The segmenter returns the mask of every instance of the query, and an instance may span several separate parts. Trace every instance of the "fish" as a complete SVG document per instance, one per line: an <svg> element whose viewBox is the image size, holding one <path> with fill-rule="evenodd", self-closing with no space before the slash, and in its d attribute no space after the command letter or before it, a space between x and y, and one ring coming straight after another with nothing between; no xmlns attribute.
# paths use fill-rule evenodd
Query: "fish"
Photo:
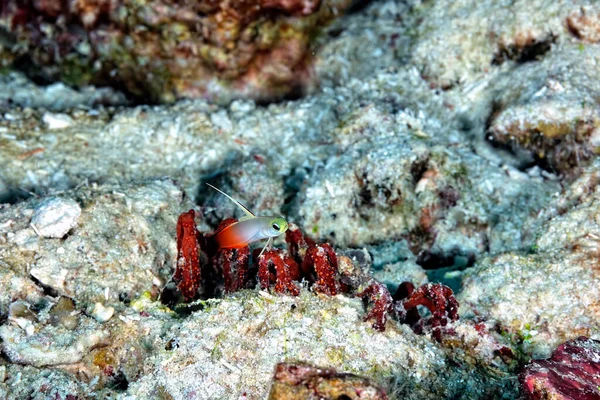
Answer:
<svg viewBox="0 0 600 400"><path fill-rule="evenodd" d="M266 244L259 255L262 255L264 251L272 246L273 239L285 233L288 229L289 225L285 218L273 216L257 216L241 203L229 195L212 185L207 183L208 186L225 196L243 211L245 215L236 222L225 227L214 234L213 238L217 244L218 249L241 248L258 241L268 239Z"/></svg>

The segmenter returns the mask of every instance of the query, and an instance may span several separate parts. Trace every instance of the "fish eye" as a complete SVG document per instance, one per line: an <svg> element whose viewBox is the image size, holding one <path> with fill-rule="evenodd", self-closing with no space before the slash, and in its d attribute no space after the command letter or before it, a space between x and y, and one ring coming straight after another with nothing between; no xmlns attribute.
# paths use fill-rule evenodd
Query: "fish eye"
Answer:
<svg viewBox="0 0 600 400"><path fill-rule="evenodd" d="M273 223L272 228L277 231L279 231L280 230L280 226L276 223Z"/></svg>

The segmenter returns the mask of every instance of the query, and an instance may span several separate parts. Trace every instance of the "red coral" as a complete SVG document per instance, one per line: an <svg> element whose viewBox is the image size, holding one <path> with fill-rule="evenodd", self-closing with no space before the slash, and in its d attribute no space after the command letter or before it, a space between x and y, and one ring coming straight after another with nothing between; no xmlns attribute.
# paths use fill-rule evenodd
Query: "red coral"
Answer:
<svg viewBox="0 0 600 400"><path fill-rule="evenodd" d="M281 250L277 249L272 249L259 256L258 261L259 268L258 275L261 288L265 289L275 282L275 292L280 293L288 293L295 296L299 295L299 288L295 285L294 281L299 279L300 275L297 263L288 255Z"/></svg>
<svg viewBox="0 0 600 400"><path fill-rule="evenodd" d="M302 270L307 271L313 268L316 274L315 291L332 296L334 296L340 291L339 290L336 278L338 268L336 255L332 247L327 243L310 246L307 250L302 265Z"/></svg>
<svg viewBox="0 0 600 400"><path fill-rule="evenodd" d="M194 209L180 215L177 224L177 261L175 273L173 278L186 301L193 299L196 295L201 283L201 274L199 256L199 249Z"/></svg>
<svg viewBox="0 0 600 400"><path fill-rule="evenodd" d="M213 265L213 269L219 274L223 276L224 282L224 293L231 293L239 290L247 288L251 282L251 278L249 268L250 250L248 246L236 249L236 248L216 250L216 254L212 257ZM234 218L229 218L222 221L217 228L215 232L219 231L238 221Z"/></svg>
<svg viewBox="0 0 600 400"><path fill-rule="evenodd" d="M294 224L290 224L286 236L286 241L288 244L289 253L301 267L303 276L310 282L315 284L315 291L329 295L336 295L340 290L337 280L338 265L336 254L330 244L326 243L317 245L315 241L302 233L298 227Z"/></svg>
<svg viewBox="0 0 600 400"><path fill-rule="evenodd" d="M347 293L363 287L356 295L373 304L364 320L374 320L372 327L383 332L390 312L396 314L401 322L411 324L415 332L422 333L425 327L430 328L435 339L441 341L442 332L448 332L448 322L458 320L458 305L450 288L440 284L425 285L415 290L411 283L406 282L401 284L393 299L385 285L352 268L346 268L345 274L352 270L353 277L341 276L338 270L338 257L330 244L317 244L309 237L304 235L294 224L290 224L286 237L288 252L278 249L272 249L255 258L258 268L258 278L261 288L266 289L274 286L275 293L299 295L299 286L295 283L306 278L316 291L333 296L343 291ZM224 281L224 292L229 293L249 287L255 278L250 268L252 259L248 248L218 250L210 235L205 237L197 232L194 219L195 213L192 209L180 216L177 226L177 239L178 257L174 280L187 302L197 295L201 280L201 268L204 281L203 296L210 295L219 291L220 283ZM423 320L416 309L419 304L431 310L432 316ZM235 222L235 218L221 221L217 231ZM200 260L200 248L207 256ZM346 257L341 257L344 263L352 262Z"/></svg>
<svg viewBox="0 0 600 400"><path fill-rule="evenodd" d="M290 223L287 231L285 239L288 246L288 250L291 256L301 265L307 250L310 246L314 246L315 242L309 237L304 235L300 230L296 224Z"/></svg>
<svg viewBox="0 0 600 400"><path fill-rule="evenodd" d="M600 341L582 336L562 344L553 352L550 359L542 360L533 360L524 369L519 376L522 387L529 399L541 400L548 399L567 400L571 399L586 400L595 400L600 399Z"/></svg>
<svg viewBox="0 0 600 400"><path fill-rule="evenodd" d="M224 249L218 252L214 259L214 263L222 268L222 272L224 280L224 289L225 293L232 293L247 288L250 282L249 265L249 260L250 254L249 247L245 247L238 249Z"/></svg>
<svg viewBox="0 0 600 400"><path fill-rule="evenodd" d="M395 309L401 321L411 324L415 332L422 333L424 327L430 326L434 338L439 342L441 342L443 332L449 332L445 328L449 321L456 321L458 318L458 303L453 295L453 291L447 286L440 284L424 284L414 291L414 285L405 281L398 289L394 297L397 302ZM432 316L423 321L416 307L419 305L427 307L432 314Z"/></svg>
<svg viewBox="0 0 600 400"><path fill-rule="evenodd" d="M372 325L374 329L381 331L385 331L385 325L387 321L387 316L393 309L393 300L386 286L382 283L375 280L372 280L365 290L357 294L358 297L367 298L374 305L364 318L364 321L374 319L375 321Z"/></svg>

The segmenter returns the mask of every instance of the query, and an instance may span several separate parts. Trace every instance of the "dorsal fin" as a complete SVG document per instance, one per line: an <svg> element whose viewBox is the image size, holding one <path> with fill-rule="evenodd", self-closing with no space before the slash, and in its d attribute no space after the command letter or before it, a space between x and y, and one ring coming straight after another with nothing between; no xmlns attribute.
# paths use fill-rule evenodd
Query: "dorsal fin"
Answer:
<svg viewBox="0 0 600 400"><path fill-rule="evenodd" d="M225 196L238 206L239 208L243 210L246 215L244 217L240 218L240 221L243 220L256 217L250 210L238 201L233 198L224 192L212 185L208 183L206 183L208 186L217 191Z"/></svg>

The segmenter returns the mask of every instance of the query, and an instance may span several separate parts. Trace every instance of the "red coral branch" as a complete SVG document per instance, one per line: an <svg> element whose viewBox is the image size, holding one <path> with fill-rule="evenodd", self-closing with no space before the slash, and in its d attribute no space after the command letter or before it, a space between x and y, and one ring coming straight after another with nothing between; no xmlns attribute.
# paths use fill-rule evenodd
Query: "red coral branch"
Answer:
<svg viewBox="0 0 600 400"><path fill-rule="evenodd" d="M399 302L396 306L396 311L402 322L410 323L416 333L422 333L423 326L431 326L432 334L437 341L441 342L443 332L447 332L445 328L449 321L456 321L458 318L458 303L449 287L441 284L425 284L414 291L414 286L410 283L402 283L394 297ZM420 316L417 309L418 304L427 307L432 314L432 316L425 320L420 320Z"/></svg>
<svg viewBox="0 0 600 400"><path fill-rule="evenodd" d="M199 258L199 250L194 209L180 215L177 224L177 249L178 253L175 273L173 278L186 301L193 299L196 295L201 283L201 274Z"/></svg>
<svg viewBox="0 0 600 400"><path fill-rule="evenodd" d="M275 292L280 293L288 293L294 296L299 295L299 289L293 281L299 279L299 271L298 266L292 258L285 254L282 250L276 249L272 249L264 253L259 257L258 262L259 269L258 276L261 288L266 289L273 283L275 283Z"/></svg>
<svg viewBox="0 0 600 400"><path fill-rule="evenodd" d="M303 265L303 260L306 254L307 249L312 246L316 244L310 237L304 235L296 224L290 223L287 231L285 240L288 245L288 249L289 253L295 260L299 265ZM306 274L308 273L302 271Z"/></svg>
<svg viewBox="0 0 600 400"><path fill-rule="evenodd" d="M364 318L364 320L375 320L372 325L375 330L384 331L388 313L392 311L393 305L392 297L384 284L373 279L364 291L357 293L357 296L361 298L365 298L374 305Z"/></svg>
<svg viewBox="0 0 600 400"><path fill-rule="evenodd" d="M224 249L219 251L215 257L215 263L222 268L222 272L224 279L224 289L225 293L232 293L247 288L250 282L249 263L250 251L248 246L243 248L235 249Z"/></svg>
<svg viewBox="0 0 600 400"><path fill-rule="evenodd" d="M319 245L314 245L308 248L302 264L302 270L306 271L313 268L317 276L315 290L328 295L335 296L339 291L336 277L338 269L337 258L333 248L327 243Z"/></svg>
<svg viewBox="0 0 600 400"><path fill-rule="evenodd" d="M212 272L222 276L224 280L224 293L232 293L247 288L251 282L251 278L249 268L250 254L250 250L248 246L241 248L222 249L216 250L216 244L211 241L211 253L214 254L212 258L213 270ZM233 218L229 218L220 222L215 232L218 232L239 220Z"/></svg>

